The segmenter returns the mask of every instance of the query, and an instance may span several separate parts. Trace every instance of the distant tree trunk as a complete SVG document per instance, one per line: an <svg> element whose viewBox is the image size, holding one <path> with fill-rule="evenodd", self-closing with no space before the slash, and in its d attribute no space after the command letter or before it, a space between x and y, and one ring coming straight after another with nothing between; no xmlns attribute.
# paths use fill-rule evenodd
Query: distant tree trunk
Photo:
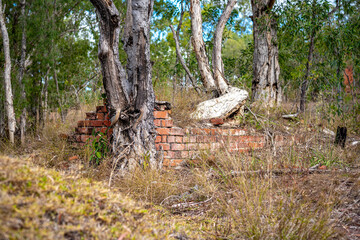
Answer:
<svg viewBox="0 0 360 240"><path fill-rule="evenodd" d="M137 164L144 166L144 162L154 168L158 167L155 158L155 132L153 112L155 98L152 85L151 76L150 47L150 20L152 12L153 0L129 0L123 38L124 46L126 52L128 56L127 65L127 77L124 69L119 60L118 45L119 41L120 23L119 13L112 1L108 0L90 0L96 9L100 23L99 58L102 66L103 80L105 90L107 95L108 105L111 116L111 124L115 124L112 143L115 156L115 162L120 168L133 167Z"/></svg>
<svg viewBox="0 0 360 240"><path fill-rule="evenodd" d="M21 54L19 70L18 78L21 91L21 102L23 106L23 109L20 118L20 136L22 146L25 143L26 125L27 112L26 107L26 95L25 88L23 80L26 66L25 67L26 55L26 17L25 12L26 0L22 0L20 3L21 5L22 27L22 33L21 50Z"/></svg>
<svg viewBox="0 0 360 240"><path fill-rule="evenodd" d="M201 93L200 89L197 87L194 76L192 74L186 64L184 59L181 54L180 50L179 37L177 33L174 29L172 25L170 25L170 27L173 33L173 37L176 45L176 49L177 59L179 59L179 60L191 82L192 85L197 93L200 95Z"/></svg>
<svg viewBox="0 0 360 240"><path fill-rule="evenodd" d="M4 10L2 4L2 0L0 0L0 22L3 41L4 50L5 64L4 74L5 86L5 95L6 99L5 102L8 119L9 139L11 143L14 143L14 136L16 125L16 123L13 102L13 97L11 83L11 61L10 54L9 39L7 30L5 22Z"/></svg>
<svg viewBox="0 0 360 240"><path fill-rule="evenodd" d="M208 57L206 53L206 50L203 38L202 21L200 1L198 0L190 0L190 12L191 20L192 38L192 42L198 65L199 71L200 71L201 79L207 91L207 92L211 92L215 95L220 95L220 93L215 82L212 72L210 68L209 61Z"/></svg>
<svg viewBox="0 0 360 240"><path fill-rule="evenodd" d="M213 56L212 58L213 64L213 69L215 81L219 90L221 94L223 94L227 92L229 87L228 81L225 79L222 58L221 54L222 46L222 38L225 25L229 18L234 8L237 1L238 0L229 0L226 7L223 12L219 20L214 34Z"/></svg>
<svg viewBox="0 0 360 240"><path fill-rule="evenodd" d="M306 65L306 70L305 74L304 79L301 85L300 102L300 112L304 112L305 110L306 94L308 86L308 80L310 73L310 69L313 56L314 47L314 43L316 31L314 30L313 30L311 35L310 40L309 50L308 57Z"/></svg>
<svg viewBox="0 0 360 240"><path fill-rule="evenodd" d="M276 23L274 19L271 20L270 11L276 0L251 0L252 10L254 46L253 65L252 97L254 101L260 101L264 103L268 106L273 106L280 103L282 96L280 83L279 79L280 71L278 60L278 51L276 31Z"/></svg>
<svg viewBox="0 0 360 240"><path fill-rule="evenodd" d="M45 127L47 123L48 109L48 87L49 75L50 67L48 67L46 74L44 78L44 83L41 95L42 95L42 102L41 107L42 105L42 115L41 119L42 123L42 127Z"/></svg>

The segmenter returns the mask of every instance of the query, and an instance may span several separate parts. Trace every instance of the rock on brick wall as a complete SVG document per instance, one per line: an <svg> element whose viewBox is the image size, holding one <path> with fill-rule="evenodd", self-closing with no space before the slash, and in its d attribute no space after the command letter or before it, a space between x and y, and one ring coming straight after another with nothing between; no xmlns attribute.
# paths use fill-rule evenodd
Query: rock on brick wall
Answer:
<svg viewBox="0 0 360 240"><path fill-rule="evenodd" d="M210 128L181 128L174 126L174 123L170 115L172 110L168 110L163 106L154 111L154 123L156 127L157 135L155 141L156 150L162 153L163 159L163 166L168 167L173 167L178 166L189 160L198 160L202 151L215 152L225 148L228 152L236 153L250 151L254 149L263 148L266 142L265 136L261 134L250 134L245 129L231 128L222 128L218 127ZM78 122L73 139L78 145L83 146L92 136L93 131L106 133L109 138L113 132L110 126L109 116L105 106L97 106L95 112L86 113L86 120ZM294 142L298 140L294 137L289 138L279 135L275 137L276 146L282 146L288 143L290 140Z"/></svg>

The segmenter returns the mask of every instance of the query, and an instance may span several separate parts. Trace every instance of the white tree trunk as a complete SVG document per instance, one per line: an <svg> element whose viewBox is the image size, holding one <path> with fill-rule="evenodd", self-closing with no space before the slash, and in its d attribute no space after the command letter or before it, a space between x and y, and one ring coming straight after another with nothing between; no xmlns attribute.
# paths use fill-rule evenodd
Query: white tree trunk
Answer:
<svg viewBox="0 0 360 240"><path fill-rule="evenodd" d="M225 9L224 9L222 14L218 22L214 35L213 57L212 57L214 77L218 88L219 89L221 94L228 92L229 86L228 82L227 81L224 76L223 64L222 59L221 53L222 47L222 38L225 25L229 18L234 8L237 1L238 0L229 0Z"/></svg>
<svg viewBox="0 0 360 240"><path fill-rule="evenodd" d="M194 49L202 81L207 91L215 93L218 96L219 92L214 79L212 72L210 68L209 61L208 57L206 53L206 50L203 38L202 21L200 1L198 0L190 0L190 12L191 20L192 38L192 42Z"/></svg>
<svg viewBox="0 0 360 240"><path fill-rule="evenodd" d="M11 83L11 61L10 54L9 39L7 29L5 24L5 20L4 11L2 4L2 1L0 0L0 22L2 34L4 50L5 62L4 78L5 82L5 94L6 100L5 102L8 119L9 138L11 143L14 143L14 136L16 125L14 109L13 102L13 97Z"/></svg>

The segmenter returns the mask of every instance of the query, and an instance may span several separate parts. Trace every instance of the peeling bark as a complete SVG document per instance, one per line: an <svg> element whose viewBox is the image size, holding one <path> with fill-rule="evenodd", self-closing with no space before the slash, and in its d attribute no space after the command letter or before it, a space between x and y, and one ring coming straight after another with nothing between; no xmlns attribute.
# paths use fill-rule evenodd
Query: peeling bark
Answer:
<svg viewBox="0 0 360 240"><path fill-rule="evenodd" d="M0 0L0 22L3 41L4 52L5 62L4 76L5 88L5 95L6 99L5 102L7 115L8 119L9 139L11 143L14 143L14 136L16 125L14 109L13 102L13 97L11 83L11 60L10 55L9 38L5 22L4 10L2 5L2 1Z"/></svg>
<svg viewBox="0 0 360 240"><path fill-rule="evenodd" d="M276 31L276 21L272 19L269 13L275 2L275 0L251 0L253 16L253 29L254 45L253 70L252 93L252 97L253 101L259 101L271 107L281 102L282 95L279 77L280 73L280 69L278 59L278 51Z"/></svg>
<svg viewBox="0 0 360 240"><path fill-rule="evenodd" d="M222 38L225 25L229 18L234 8L237 1L238 0L229 0L226 7L221 15L217 25L216 28L214 35L213 56L212 55L214 78L216 83L219 90L221 94L228 92L229 86L228 82L225 78L224 74L222 58L221 54L222 46Z"/></svg>
<svg viewBox="0 0 360 240"><path fill-rule="evenodd" d="M103 81L108 101L108 106L111 116L111 123L114 124L114 130L112 144L115 157L114 164L123 169L128 168L132 168L139 164L142 166L149 165L154 168L158 167L155 158L155 127L153 121L153 111L155 98L152 85L151 76L150 49L150 21L153 5L153 0L129 0L123 38L124 47L128 57L127 62L126 73L119 60L118 45L119 41L120 23L119 13L112 1L108 0L89 0L95 6L100 22L99 57L102 67Z"/></svg>

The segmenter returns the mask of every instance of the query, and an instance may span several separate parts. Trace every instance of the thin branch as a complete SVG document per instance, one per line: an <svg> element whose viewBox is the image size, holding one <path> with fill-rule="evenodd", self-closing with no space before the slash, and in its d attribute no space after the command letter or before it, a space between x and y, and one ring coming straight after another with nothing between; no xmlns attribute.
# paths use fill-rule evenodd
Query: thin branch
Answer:
<svg viewBox="0 0 360 240"><path fill-rule="evenodd" d="M201 91L200 90L196 85L196 83L193 76L190 71L188 67L187 67L185 62L181 54L180 49L178 36L177 36L175 31L172 25L170 25L170 27L173 33L173 37L175 41L176 46L176 50L177 56L181 64L185 70L194 88L199 95L201 95Z"/></svg>

